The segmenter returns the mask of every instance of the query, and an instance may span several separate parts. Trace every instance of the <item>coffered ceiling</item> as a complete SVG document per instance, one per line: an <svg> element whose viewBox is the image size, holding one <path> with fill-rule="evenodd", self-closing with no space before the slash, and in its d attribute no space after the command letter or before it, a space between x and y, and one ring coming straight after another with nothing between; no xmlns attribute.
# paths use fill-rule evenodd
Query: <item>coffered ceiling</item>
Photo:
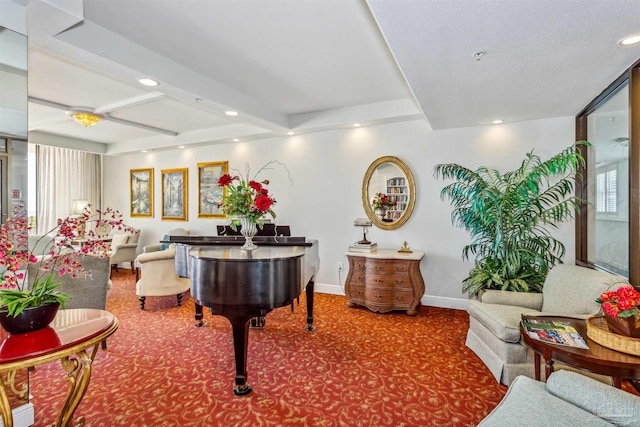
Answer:
<svg viewBox="0 0 640 427"><path fill-rule="evenodd" d="M640 33L640 0L367 0L108 0L69 0L56 7L45 1L4 0L27 7L29 43L28 85L30 101L28 107L30 139L34 141L73 139L97 143L107 155L150 149L167 149L183 145L263 139L273 136L310 133L331 129L407 120L426 120L433 129L486 125L497 119L515 121L573 115L640 57L640 45L622 48L617 42L625 36ZM85 107L107 118L93 127L81 127L64 113L71 107ZM135 82L139 77L151 77L161 84L150 89ZM240 113L233 117L224 114L230 110Z"/></svg>

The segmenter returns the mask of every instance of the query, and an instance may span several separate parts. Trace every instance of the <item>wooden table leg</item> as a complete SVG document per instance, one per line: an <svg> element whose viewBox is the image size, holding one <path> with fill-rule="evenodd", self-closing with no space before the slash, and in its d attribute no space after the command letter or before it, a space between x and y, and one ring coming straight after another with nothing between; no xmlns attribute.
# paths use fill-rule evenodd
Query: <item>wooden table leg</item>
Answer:
<svg viewBox="0 0 640 427"><path fill-rule="evenodd" d="M554 361L551 359L547 360L546 359L545 368L545 381L547 380L554 371Z"/></svg>
<svg viewBox="0 0 640 427"><path fill-rule="evenodd" d="M540 370L541 356L538 352L534 352L534 367L535 379L539 381L540 381L540 374L541 374Z"/></svg>
<svg viewBox="0 0 640 427"><path fill-rule="evenodd" d="M622 378L620 377L612 377L613 381L613 384L615 388L621 389L622 387Z"/></svg>

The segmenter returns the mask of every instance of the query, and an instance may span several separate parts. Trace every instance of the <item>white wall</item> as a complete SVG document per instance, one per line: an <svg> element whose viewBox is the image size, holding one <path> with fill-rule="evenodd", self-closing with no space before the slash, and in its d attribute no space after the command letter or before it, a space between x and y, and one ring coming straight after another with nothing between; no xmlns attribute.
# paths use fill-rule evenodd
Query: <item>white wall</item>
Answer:
<svg viewBox="0 0 640 427"><path fill-rule="evenodd" d="M425 304L464 309L467 296L461 293L461 283L472 265L461 261L462 247L470 241L465 231L451 227L449 203L440 200L440 191L446 182L434 180L432 174L435 164L454 162L474 169L482 165L508 170L518 167L527 152L533 148L544 160L574 142L574 118L566 117L491 126L432 131L424 121L414 121L239 143L117 156L105 158L105 205L119 209L124 213L128 224L141 230L141 245L156 243L168 230L178 227L189 228L193 234L216 235L215 226L224 220L197 218L197 163L228 160L231 168L244 169L245 162L249 162L254 172L269 160L277 159L287 164L294 182L290 187L284 170L277 168L259 176L271 180L269 188L278 201L275 207L277 224L290 225L294 235L318 239L320 243L321 269L316 278L319 291L342 292L346 270L339 279L337 267L338 261L348 265L345 254L348 244L361 239L361 229L353 226L353 219L365 216L361 198L362 179L370 163L381 156L392 155L403 159L413 172L416 181L417 197L415 209L409 221L400 230L386 231L375 228L370 229L369 239L379 243L379 247L399 248L405 239L411 248L427 252L420 266L426 285ZM189 222L161 221L161 169L189 167ZM154 218L129 218L129 169L154 167ZM567 247L566 263L574 261L574 234L573 223L559 229L558 235Z"/></svg>

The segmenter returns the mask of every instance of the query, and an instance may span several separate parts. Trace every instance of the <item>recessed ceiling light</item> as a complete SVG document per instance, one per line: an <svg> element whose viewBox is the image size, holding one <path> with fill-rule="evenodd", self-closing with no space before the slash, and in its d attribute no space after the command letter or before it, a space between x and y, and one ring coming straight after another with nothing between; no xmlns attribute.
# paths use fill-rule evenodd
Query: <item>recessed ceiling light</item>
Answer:
<svg viewBox="0 0 640 427"><path fill-rule="evenodd" d="M294 135L294 132L292 131L290 131L286 133L289 135Z"/></svg>
<svg viewBox="0 0 640 427"><path fill-rule="evenodd" d="M237 138L234 138L233 141L234 142L238 142L241 141Z"/></svg>
<svg viewBox="0 0 640 427"><path fill-rule="evenodd" d="M142 150L143 154L144 153L148 152L148 150Z"/></svg>
<svg viewBox="0 0 640 427"><path fill-rule="evenodd" d="M239 113L238 112L229 110L230 111L225 111L225 114L229 116L238 116Z"/></svg>
<svg viewBox="0 0 640 427"><path fill-rule="evenodd" d="M359 123L354 123L353 126L355 127L359 127L362 125Z"/></svg>
<svg viewBox="0 0 640 427"><path fill-rule="evenodd" d="M500 124L504 122L502 119L496 119L498 120L494 120L493 123L494 124Z"/></svg>
<svg viewBox="0 0 640 427"><path fill-rule="evenodd" d="M628 37L627 37L619 41L619 44L623 46L627 46L632 45L639 43L640 43L640 35L636 35Z"/></svg>
<svg viewBox="0 0 640 427"><path fill-rule="evenodd" d="M181 145L177 148L183 149L186 147L183 145Z"/></svg>
<svg viewBox="0 0 640 427"><path fill-rule="evenodd" d="M158 86L159 83L155 80L148 78L140 78L137 80L140 84L151 87Z"/></svg>

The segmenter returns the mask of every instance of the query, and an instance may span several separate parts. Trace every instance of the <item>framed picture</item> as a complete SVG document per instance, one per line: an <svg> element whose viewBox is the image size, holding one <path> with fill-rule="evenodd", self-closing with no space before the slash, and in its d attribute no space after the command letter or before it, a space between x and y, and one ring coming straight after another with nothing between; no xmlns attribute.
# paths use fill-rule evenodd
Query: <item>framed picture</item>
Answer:
<svg viewBox="0 0 640 427"><path fill-rule="evenodd" d="M130 217L153 217L153 176L154 169L130 169Z"/></svg>
<svg viewBox="0 0 640 427"><path fill-rule="evenodd" d="M167 169L161 171L162 179L162 220L171 220L186 221L188 218L188 168L177 168L175 169Z"/></svg>
<svg viewBox="0 0 640 427"><path fill-rule="evenodd" d="M198 217L222 218L226 217L220 205L227 192L227 188L218 186L218 181L221 176L228 173L228 161L219 162L198 163L198 195L199 199L198 206Z"/></svg>

